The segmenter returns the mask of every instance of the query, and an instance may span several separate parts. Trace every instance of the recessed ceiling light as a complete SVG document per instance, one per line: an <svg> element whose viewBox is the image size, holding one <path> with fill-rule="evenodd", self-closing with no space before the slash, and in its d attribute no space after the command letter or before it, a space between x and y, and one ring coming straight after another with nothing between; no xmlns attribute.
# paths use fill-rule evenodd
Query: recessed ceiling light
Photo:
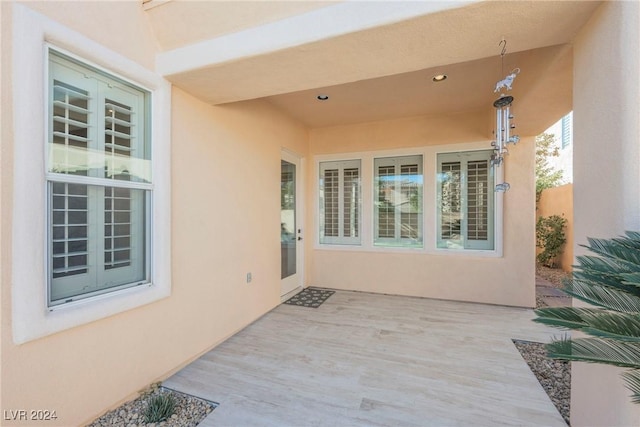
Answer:
<svg viewBox="0 0 640 427"><path fill-rule="evenodd" d="M325 101L329 99L329 96L324 94L321 94L317 96L317 99L321 101Z"/></svg>
<svg viewBox="0 0 640 427"><path fill-rule="evenodd" d="M447 75L445 74L439 74L434 76L433 75L432 81L435 82L439 82L443 81L447 79Z"/></svg>

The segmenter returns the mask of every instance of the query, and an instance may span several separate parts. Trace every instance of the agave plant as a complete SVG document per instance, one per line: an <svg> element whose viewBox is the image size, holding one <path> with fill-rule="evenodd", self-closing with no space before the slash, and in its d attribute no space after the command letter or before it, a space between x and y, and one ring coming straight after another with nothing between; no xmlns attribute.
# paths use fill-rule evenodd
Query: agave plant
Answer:
<svg viewBox="0 0 640 427"><path fill-rule="evenodd" d="M640 403L640 232L627 232L625 236L611 239L588 239L587 248L596 255L577 256L578 265L574 269L573 278L564 283L564 292L570 296L590 304L590 308L568 307L543 308L535 311L538 317L534 321L562 329L580 331L587 337L573 339L565 338L546 344L549 357L563 360L589 362L612 365L629 369L622 374L627 386L632 391L631 402Z"/></svg>
<svg viewBox="0 0 640 427"><path fill-rule="evenodd" d="M144 419L146 423L156 423L164 421L171 417L175 411L176 402L173 394L167 393L159 393L151 396L144 413Z"/></svg>

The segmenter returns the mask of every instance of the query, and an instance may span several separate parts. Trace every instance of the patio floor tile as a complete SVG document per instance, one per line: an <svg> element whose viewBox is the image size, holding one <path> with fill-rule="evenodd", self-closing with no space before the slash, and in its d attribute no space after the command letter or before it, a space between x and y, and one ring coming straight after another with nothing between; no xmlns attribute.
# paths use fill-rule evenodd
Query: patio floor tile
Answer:
<svg viewBox="0 0 640 427"><path fill-rule="evenodd" d="M533 312L527 309L354 292L337 291L326 303L314 310L288 305L281 305L165 381L165 386L221 403L201 425L234 426L493 426L499 425L538 426L567 426L510 339L548 342L554 331L532 322Z"/></svg>

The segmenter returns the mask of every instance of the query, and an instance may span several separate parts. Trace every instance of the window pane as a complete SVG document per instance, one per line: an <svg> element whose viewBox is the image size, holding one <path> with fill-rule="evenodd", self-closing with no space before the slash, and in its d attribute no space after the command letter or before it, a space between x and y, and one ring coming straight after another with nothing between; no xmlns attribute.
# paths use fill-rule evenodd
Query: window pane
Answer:
<svg viewBox="0 0 640 427"><path fill-rule="evenodd" d="M401 179L401 192L402 196L401 215L401 238L418 238L419 232L418 223L420 211L420 187L417 182L418 172L418 164L411 165L401 165L400 169Z"/></svg>
<svg viewBox="0 0 640 427"><path fill-rule="evenodd" d="M378 167L378 237L385 238L395 238L395 233L395 168L394 166Z"/></svg>
<svg viewBox="0 0 640 427"><path fill-rule="evenodd" d="M146 150L138 132L139 122L137 125L135 106L138 102L138 98L129 96L130 94L112 89L111 94L114 99L106 98L104 106L104 133L105 173L107 178L122 180L140 180L135 171L140 158L144 159Z"/></svg>
<svg viewBox="0 0 640 427"><path fill-rule="evenodd" d="M339 173L338 169L334 169L330 170L325 170L324 177L324 184L323 188L324 192L324 236L339 236Z"/></svg>
<svg viewBox="0 0 640 427"><path fill-rule="evenodd" d="M376 195L375 218L375 245L382 245L414 247L422 247L423 204L422 200L423 188L422 155L374 159Z"/></svg>
<svg viewBox="0 0 640 427"><path fill-rule="evenodd" d="M360 226L360 160L346 160L340 161L320 162L320 243L327 244L359 244Z"/></svg>
<svg viewBox="0 0 640 427"><path fill-rule="evenodd" d="M472 161L468 163L467 168L468 183L467 196L467 238L470 240L487 240L488 234L488 176L489 162L486 160L482 161Z"/></svg>
<svg viewBox="0 0 640 427"><path fill-rule="evenodd" d="M53 78L51 85L52 96L51 113L51 150L49 170L53 172L78 175L87 175L88 171L87 165L88 163L87 152L91 145L90 134L90 95L88 91L78 86ZM55 75L56 69L55 65L52 69Z"/></svg>
<svg viewBox="0 0 640 427"><path fill-rule="evenodd" d="M84 66L58 53L50 52L50 84L49 119L50 124L48 168L50 172L141 182L151 182L150 153L146 127L147 92L97 70Z"/></svg>
<svg viewBox="0 0 640 427"><path fill-rule="evenodd" d="M344 199L343 216L343 236L348 237L358 237L359 226L358 224L359 218L358 206L359 204L359 168L350 168L344 170L343 201Z"/></svg>
<svg viewBox="0 0 640 427"><path fill-rule="evenodd" d="M131 262L129 249L132 226L131 221L132 217L132 213L130 209L107 209L106 206L123 206L130 207L131 203L131 194L134 190L120 188L116 189L107 187L105 190L105 225L108 226L108 233L105 233L105 248L104 255L105 269L121 268L131 265ZM110 230L115 230L122 234L113 234ZM119 203L125 201L127 203Z"/></svg>
<svg viewBox="0 0 640 427"><path fill-rule="evenodd" d="M296 212L297 207L296 198L296 170L297 166L293 163L281 159L281 278L283 279L293 275L297 272L297 239Z"/></svg>
<svg viewBox="0 0 640 427"><path fill-rule="evenodd" d="M57 205L52 203L51 228L52 248L50 274L50 298L53 305L102 292L114 288L146 282L146 219L147 199L145 190L74 184L53 183L49 186L51 200L60 199Z"/></svg>
<svg viewBox="0 0 640 427"><path fill-rule="evenodd" d="M85 273L87 266L85 253L88 236L88 230L86 223L88 208L88 202L86 194L86 185L55 183L50 186L52 203L51 227L52 245L52 274L54 278L68 277Z"/></svg>
<svg viewBox="0 0 640 427"><path fill-rule="evenodd" d="M460 162L448 162L442 164L440 175L440 185L441 199L440 204L441 214L440 223L441 227L440 238L444 240L457 241L461 241L460 229L461 219L461 166Z"/></svg>
<svg viewBox="0 0 640 427"><path fill-rule="evenodd" d="M48 101L48 153L47 157L49 212L47 217L50 242L48 246L49 302L51 306L121 288L148 282L148 229L147 218L151 191L121 187L122 181L151 183L151 154L148 128L149 116L149 93L115 76L94 68L50 48L49 52ZM72 173L74 183L63 182Z"/></svg>
<svg viewBox="0 0 640 427"><path fill-rule="evenodd" d="M438 239L437 246L441 248L458 249L486 249L490 250L494 248L493 223L494 205L493 171L490 164L490 157L493 151L476 151L472 152L438 154L438 172L437 176L439 204L438 217Z"/></svg>

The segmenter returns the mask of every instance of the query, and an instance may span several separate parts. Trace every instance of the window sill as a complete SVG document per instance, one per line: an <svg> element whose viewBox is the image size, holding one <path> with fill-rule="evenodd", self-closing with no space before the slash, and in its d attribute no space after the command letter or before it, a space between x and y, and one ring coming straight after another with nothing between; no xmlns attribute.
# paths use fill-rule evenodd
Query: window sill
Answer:
<svg viewBox="0 0 640 427"><path fill-rule="evenodd" d="M415 254L429 256L443 256L456 257L479 258L502 258L503 254L497 250L483 250L431 248L402 247L350 245L334 245L318 244L314 246L314 250L321 251L337 251L350 252L373 253L394 253Z"/></svg>

